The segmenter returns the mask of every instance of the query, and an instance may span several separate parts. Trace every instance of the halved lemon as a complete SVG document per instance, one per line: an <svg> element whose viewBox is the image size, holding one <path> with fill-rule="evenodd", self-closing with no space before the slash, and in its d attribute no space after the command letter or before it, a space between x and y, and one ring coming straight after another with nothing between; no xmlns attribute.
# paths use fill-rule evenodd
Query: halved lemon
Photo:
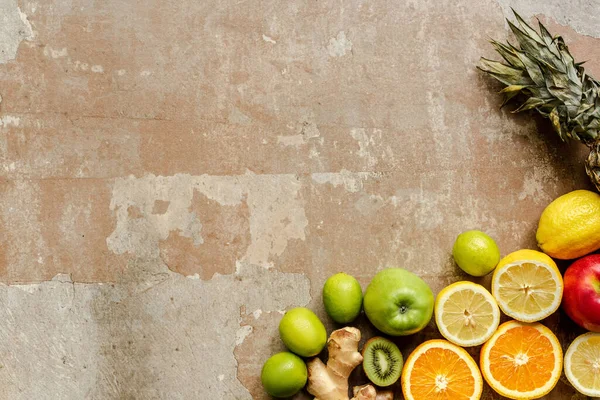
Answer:
<svg viewBox="0 0 600 400"><path fill-rule="evenodd" d="M413 351L407 359L402 374L401 383L405 400L479 400L482 393L483 387L483 380L477 364L465 350L447 341L437 339L424 342Z"/></svg>
<svg viewBox="0 0 600 400"><path fill-rule="evenodd" d="M498 327L500 320L500 311L496 301L489 291L482 286L468 281L461 281L450 285L442 290L438 295L435 302L435 320L441 334L448 340L457 345L465 347L481 345L489 339Z"/></svg>
<svg viewBox="0 0 600 400"><path fill-rule="evenodd" d="M575 389L584 395L592 397L600 397L600 333L587 333L577 337L568 348L565 355L564 364L565 375Z"/></svg>
<svg viewBox="0 0 600 400"><path fill-rule="evenodd" d="M488 342L484 344L481 351L480 364L483 376L492 389L501 395L513 399L537 399L549 393L556 386L562 371L562 350L558 339L548 328L539 323L530 324L517 321L510 321L501 325Z"/></svg>
<svg viewBox="0 0 600 400"><path fill-rule="evenodd" d="M502 259L496 268L492 278L491 290L501 310L507 315L517 320L525 322L534 322L546 318L557 310L561 302L563 291L563 282L561 274L553 260L545 254L534 250L518 250Z"/></svg>

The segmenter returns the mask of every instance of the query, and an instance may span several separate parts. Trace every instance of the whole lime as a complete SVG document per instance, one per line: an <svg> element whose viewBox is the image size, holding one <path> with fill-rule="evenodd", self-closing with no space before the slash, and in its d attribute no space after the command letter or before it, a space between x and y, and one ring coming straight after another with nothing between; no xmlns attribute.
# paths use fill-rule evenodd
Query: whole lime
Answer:
<svg viewBox="0 0 600 400"><path fill-rule="evenodd" d="M284 315L279 325L279 331L281 339L289 350L303 357L311 357L319 354L326 344L327 338L326 330L323 324L315 314L309 309L302 307L298 307L290 310Z"/></svg>
<svg viewBox="0 0 600 400"><path fill-rule="evenodd" d="M325 283L323 289L323 300L325 309L329 316L337 323L348 323L353 321L359 314L361 310L363 296L361 287L358 281L352 276L345 273L338 273L328 278Z"/></svg>
<svg viewBox="0 0 600 400"><path fill-rule="evenodd" d="M270 357L265 363L262 369L261 375L261 379L263 386L269 395L276 397L289 397L293 395L303 388L307 381L307 367L303 360L295 354L288 352L280 352Z"/></svg>
<svg viewBox="0 0 600 400"><path fill-rule="evenodd" d="M492 238L483 232L476 230L471 230L462 233L458 236L454 244L452 253L455 261L463 271L473 276L484 276L491 272L496 266L500 260L500 252L498 246Z"/></svg>

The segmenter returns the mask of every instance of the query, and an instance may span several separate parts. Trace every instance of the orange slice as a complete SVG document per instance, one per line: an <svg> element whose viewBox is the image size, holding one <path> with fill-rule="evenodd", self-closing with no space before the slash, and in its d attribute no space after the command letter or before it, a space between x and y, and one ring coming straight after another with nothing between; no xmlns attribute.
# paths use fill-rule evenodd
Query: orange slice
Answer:
<svg viewBox="0 0 600 400"><path fill-rule="evenodd" d="M483 380L477 364L465 350L447 341L435 339L427 341L416 348L407 359L402 374L401 383L404 396L406 400L479 400L482 393Z"/></svg>
<svg viewBox="0 0 600 400"><path fill-rule="evenodd" d="M561 375L563 359L561 346L556 336L544 325L537 323L528 324L516 321L510 321L501 325L493 336L482 347L480 360L481 370L486 381L500 395L513 399L536 399L542 397L551 391L557 383Z"/></svg>

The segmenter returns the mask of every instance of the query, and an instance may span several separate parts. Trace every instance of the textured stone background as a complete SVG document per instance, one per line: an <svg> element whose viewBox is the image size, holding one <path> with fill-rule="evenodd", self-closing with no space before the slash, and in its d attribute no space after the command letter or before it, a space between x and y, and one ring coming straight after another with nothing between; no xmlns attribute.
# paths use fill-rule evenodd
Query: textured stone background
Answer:
<svg viewBox="0 0 600 400"><path fill-rule="evenodd" d="M320 289L328 275L343 270L356 276L365 287L375 272L387 266L402 266L421 274L435 290L462 277L449 255L456 234L477 227L495 236L504 254L523 247L535 248L534 234L539 213L554 197L576 188L589 188L582 166L584 147L559 142L545 121L499 109L498 87L474 68L480 55L494 56L487 39L509 37L504 19L513 7L533 21L536 15L554 31L563 34L576 58L588 60L587 70L600 77L600 5L599 1L483 0L441 1L115 0L0 0L0 377L0 399L264 399L258 376L263 361L282 347L276 328L283 311L294 306L311 306L333 330L321 307ZM560 321L565 344L577 333L560 313L546 322L555 328ZM432 325L418 337L397 340L406 354L421 339L438 335ZM561 382L548 399L578 398L567 384ZM361 320L365 336L373 331ZM484 399L499 399L487 390ZM365 380L358 370L352 380Z"/></svg>

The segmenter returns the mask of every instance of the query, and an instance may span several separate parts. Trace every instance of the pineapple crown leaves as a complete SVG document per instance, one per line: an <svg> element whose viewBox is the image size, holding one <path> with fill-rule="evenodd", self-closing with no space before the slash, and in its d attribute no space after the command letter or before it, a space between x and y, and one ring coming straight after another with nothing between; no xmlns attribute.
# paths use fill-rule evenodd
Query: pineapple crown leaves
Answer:
<svg viewBox="0 0 600 400"><path fill-rule="evenodd" d="M585 73L581 63L575 62L562 37L553 37L542 23L538 21L539 32L534 29L517 13L513 10L517 24L507 20L509 26L517 42L518 47L508 42L504 44L492 39L491 43L504 62L481 58L478 68L507 86L499 92L504 95L503 106L512 100L519 100L518 107L512 112L519 112L534 109L551 121L552 125L562 140L575 139L590 145L600 139L600 83Z"/></svg>

